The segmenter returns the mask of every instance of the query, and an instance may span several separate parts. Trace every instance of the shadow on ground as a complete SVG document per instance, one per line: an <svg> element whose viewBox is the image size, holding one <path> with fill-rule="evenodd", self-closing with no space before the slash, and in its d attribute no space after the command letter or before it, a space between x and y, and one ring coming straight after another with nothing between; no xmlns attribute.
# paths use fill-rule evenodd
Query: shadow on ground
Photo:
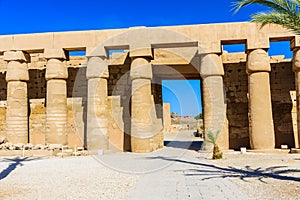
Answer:
<svg viewBox="0 0 300 200"><path fill-rule="evenodd" d="M23 166L23 163L26 162L36 160L41 158L32 158L28 157L22 158L16 157L14 158L10 158L0 159L1 163L6 162L10 163L7 167L7 168L0 172L0 180L4 179L5 178L13 171L19 166Z"/></svg>
<svg viewBox="0 0 300 200"><path fill-rule="evenodd" d="M230 166L226 167L222 167L211 164L204 163L198 162L194 162L183 160L165 157L157 156L159 157L149 157L146 159L158 159L173 162L177 162L182 163L193 166L198 168L191 168L187 170L181 171L187 176L203 176L202 180L205 180L219 178L238 178L244 181L248 178L256 178L260 181L266 183L263 179L266 178L270 178L280 180L284 180L291 181L300 182L300 169L287 169L287 166L276 166L265 168L253 168L249 166L246 166L242 169ZM286 176L290 173L299 173L299 177L293 176Z"/></svg>
<svg viewBox="0 0 300 200"><path fill-rule="evenodd" d="M203 141L164 141L164 146L168 147L184 149L190 150L194 150L196 151L201 149L203 144Z"/></svg>

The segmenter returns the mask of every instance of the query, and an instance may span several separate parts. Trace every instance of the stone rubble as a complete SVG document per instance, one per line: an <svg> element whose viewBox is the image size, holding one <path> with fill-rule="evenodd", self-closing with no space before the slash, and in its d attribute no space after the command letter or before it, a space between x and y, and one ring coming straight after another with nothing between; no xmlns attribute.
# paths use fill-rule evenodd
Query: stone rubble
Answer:
<svg viewBox="0 0 300 200"><path fill-rule="evenodd" d="M51 151L56 152L55 155L60 157L75 156L87 156L88 154L88 152L83 148L85 147L76 147L76 151L73 149L69 149L69 147L67 146L63 146L60 144L51 144L47 145L39 144L34 145L30 143L26 144L20 143L13 144L13 143L6 142L1 144L0 145L0 157L1 155L1 150L4 151L10 151L23 150L23 149L28 151L43 150Z"/></svg>

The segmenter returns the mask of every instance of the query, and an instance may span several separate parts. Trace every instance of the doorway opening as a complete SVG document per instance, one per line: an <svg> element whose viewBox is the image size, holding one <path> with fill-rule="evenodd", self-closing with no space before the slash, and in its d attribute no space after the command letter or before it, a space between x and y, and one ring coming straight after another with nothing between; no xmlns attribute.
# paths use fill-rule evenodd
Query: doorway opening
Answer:
<svg viewBox="0 0 300 200"><path fill-rule="evenodd" d="M163 115L165 146L167 147L188 149L191 150L197 150L201 149L202 144L203 126L203 122L201 88L201 80L162 80L162 89Z"/></svg>

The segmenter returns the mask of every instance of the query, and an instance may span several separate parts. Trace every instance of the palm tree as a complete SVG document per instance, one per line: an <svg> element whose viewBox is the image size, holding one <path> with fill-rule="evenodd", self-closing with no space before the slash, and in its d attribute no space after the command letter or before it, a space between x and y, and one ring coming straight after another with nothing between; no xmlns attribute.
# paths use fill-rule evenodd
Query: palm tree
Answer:
<svg viewBox="0 0 300 200"><path fill-rule="evenodd" d="M213 146L213 154L212 159L222 159L223 155L223 154L219 148L219 146L217 144L217 140L220 133L220 131L217 131L215 135L210 129L207 133L207 139L204 141L207 143L211 143Z"/></svg>
<svg viewBox="0 0 300 200"><path fill-rule="evenodd" d="M281 25L284 27L296 33L294 34L300 34L300 17L299 12L300 0L237 0L232 4L234 5L235 13L239 11L242 8L249 5L253 4L257 4L265 6L271 9L270 11L262 12L258 12L252 15L251 16L253 22L256 22L261 24L261 28L267 24L276 24Z"/></svg>

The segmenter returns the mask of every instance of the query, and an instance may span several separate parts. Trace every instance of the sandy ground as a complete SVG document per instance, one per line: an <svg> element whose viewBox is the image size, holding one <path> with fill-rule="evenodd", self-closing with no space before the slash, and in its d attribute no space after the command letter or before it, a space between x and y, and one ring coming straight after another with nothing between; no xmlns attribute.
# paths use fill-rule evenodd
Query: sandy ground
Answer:
<svg viewBox="0 0 300 200"><path fill-rule="evenodd" d="M101 166L97 160L90 156L86 157L54 158L0 158L0 199L84 199L125 199L125 196L130 188L135 184L138 178L138 175L120 173L105 167Z"/></svg>
<svg viewBox="0 0 300 200"><path fill-rule="evenodd" d="M183 132L178 135L166 135L166 139L170 141L164 149L148 154L121 153L96 157L91 156L62 158L55 157L49 158L19 157L0 157L0 199L98 199L211 199L247 199L246 195L251 199L300 199L300 154L275 154L251 153L241 154L237 152L225 152L223 160L210 160L211 153L194 151L199 147L199 140L194 138L193 133ZM193 139L193 143L187 141ZM149 195L145 198L145 192Z"/></svg>
<svg viewBox="0 0 300 200"><path fill-rule="evenodd" d="M218 167L216 170L224 172L224 178L230 178L233 182L237 184L240 189L249 196L250 199L300 199L300 154L274 154L252 153L241 154L238 152L228 152L224 154L224 159L220 160L210 160L209 162Z"/></svg>

